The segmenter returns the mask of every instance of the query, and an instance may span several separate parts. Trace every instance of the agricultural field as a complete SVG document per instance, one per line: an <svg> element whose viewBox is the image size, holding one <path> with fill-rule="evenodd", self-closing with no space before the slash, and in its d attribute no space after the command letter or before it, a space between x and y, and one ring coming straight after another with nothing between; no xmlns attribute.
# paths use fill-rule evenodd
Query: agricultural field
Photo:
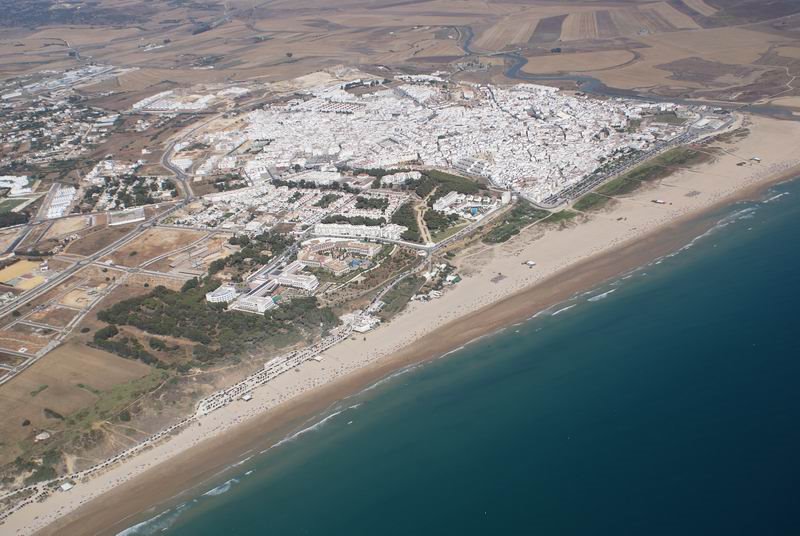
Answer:
<svg viewBox="0 0 800 536"><path fill-rule="evenodd" d="M563 41L571 41L587 39L595 39L601 37L595 12L570 13L563 22L560 38ZM602 37L614 37L612 33Z"/></svg>
<svg viewBox="0 0 800 536"><path fill-rule="evenodd" d="M255 7L235 2L226 7L216 0L190 8L166 0L110 2L91 27L61 24L39 13L42 24L16 33L13 39L0 40L0 51L7 60L0 71L17 74L70 65L64 42L98 60L121 68L113 76L84 83L79 90L97 103L122 111L137 100L168 89L223 82L227 79L255 79L276 82L337 66L349 65L431 69L464 60L462 27L473 32L472 48L485 54L511 49L535 59L554 47L574 55L560 63L556 60L531 62L525 72L540 74L578 72L595 76L608 85L628 89L642 89L664 95L746 100L775 95L791 78L780 65L759 60L774 47L784 47L798 41L791 25L781 25L773 20L800 12L800 5L790 1L763 5L753 0L664 0L601 4L591 1L563 3L465 0L456 3L444 0L412 2L356 2L343 6L330 1L273 2ZM692 59L756 69L743 85L710 73L705 79L682 76L681 63ZM146 147L123 136L111 152L133 156ZM173 131L160 129L147 134L160 143ZM135 26L103 25L102 20L137 21ZM488 76L500 79L501 65L497 65ZM484 57L489 66L497 57ZM784 57L797 60L790 50Z"/></svg>
<svg viewBox="0 0 800 536"><path fill-rule="evenodd" d="M541 17L535 16L510 16L504 18L481 33L480 37L476 40L475 45L480 49L489 51L500 50L510 45L526 44L530 39L540 20Z"/></svg>
<svg viewBox="0 0 800 536"><path fill-rule="evenodd" d="M7 199L0 201L0 214L2 214L16 211L17 207L27 202L28 199L21 198L23 199Z"/></svg>
<svg viewBox="0 0 800 536"><path fill-rule="evenodd" d="M579 73L610 69L624 65L635 60L636 56L631 50L603 50L602 51L553 54L531 57L525 66L524 72L534 74L563 73Z"/></svg>
<svg viewBox="0 0 800 536"><path fill-rule="evenodd" d="M703 0L682 0L682 3L691 10L704 16L708 17L712 17L717 11L717 9L708 3Z"/></svg>

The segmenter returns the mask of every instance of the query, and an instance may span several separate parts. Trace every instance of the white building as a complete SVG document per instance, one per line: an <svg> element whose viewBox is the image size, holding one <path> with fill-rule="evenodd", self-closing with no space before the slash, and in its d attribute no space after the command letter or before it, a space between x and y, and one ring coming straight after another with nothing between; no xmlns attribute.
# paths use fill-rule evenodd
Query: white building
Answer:
<svg viewBox="0 0 800 536"><path fill-rule="evenodd" d="M58 185L53 193L51 201L45 216L48 219L58 218L67 214L78 190L71 186Z"/></svg>
<svg viewBox="0 0 800 536"><path fill-rule="evenodd" d="M229 303L237 299L238 293L234 287L230 285L223 285L212 291L205 294L205 297L207 302L214 303Z"/></svg>
<svg viewBox="0 0 800 536"><path fill-rule="evenodd" d="M316 276L311 275L291 274L286 274L285 273L275 276L274 280L283 286L301 289L308 292L312 292L319 287L319 282Z"/></svg>
<svg viewBox="0 0 800 536"><path fill-rule="evenodd" d="M459 197L459 192L452 191L435 201L433 205L433 209L437 211L442 212L446 211L449 207L457 201Z"/></svg>
<svg viewBox="0 0 800 536"><path fill-rule="evenodd" d="M270 296L263 297L263 296L246 295L241 297L233 303L232 309L240 311L261 314L269 310L277 308L277 305Z"/></svg>
<svg viewBox="0 0 800 536"><path fill-rule="evenodd" d="M319 287L319 282L315 275L305 275L297 273L303 269L305 265L298 261L294 261L287 266L280 274L270 276L270 279L283 286L300 289L311 293Z"/></svg>
<svg viewBox="0 0 800 536"><path fill-rule="evenodd" d="M319 186L327 186L335 182L339 182L344 179L341 174L335 171L308 170L291 175L287 175L285 178L291 181L298 181L303 180L307 182L312 182Z"/></svg>
<svg viewBox="0 0 800 536"><path fill-rule="evenodd" d="M316 224L314 228L314 234L317 236L326 236L350 238L400 240L401 236L407 229L407 227L395 224L388 224L384 226L374 226L343 224L334 223L332 224Z"/></svg>
<svg viewBox="0 0 800 536"><path fill-rule="evenodd" d="M385 186L400 186L405 184L409 180L419 180L422 174L418 171L410 171L408 172L401 172L383 176L381 179L381 184Z"/></svg>

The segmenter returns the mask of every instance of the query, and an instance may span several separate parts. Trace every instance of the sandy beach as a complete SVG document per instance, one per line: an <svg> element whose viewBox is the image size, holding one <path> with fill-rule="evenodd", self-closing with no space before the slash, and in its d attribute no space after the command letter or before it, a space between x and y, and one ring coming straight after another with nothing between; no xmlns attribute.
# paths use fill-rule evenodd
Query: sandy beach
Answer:
<svg viewBox="0 0 800 536"><path fill-rule="evenodd" d="M423 303L413 301L401 315L368 334L355 336L323 353L321 361L310 361L255 391L250 402L237 401L204 417L151 448L116 465L67 492L56 492L43 502L30 504L11 515L0 527L2 534L115 534L137 520L148 509L209 478L254 449L263 449L325 408L398 369L442 355L481 336L518 322L575 294L678 249L715 223L706 215L723 206L753 196L770 184L800 175L800 123L756 117L745 118L750 134L745 138L711 144L721 149L714 162L686 170L678 170L654 187L646 186L612 204L608 210L580 217L584 220L561 229L534 227L501 246L472 245L454 261L464 280L447 291L441 299ZM524 264L529 259L537 263L533 269ZM652 203L658 197L664 204Z"/></svg>

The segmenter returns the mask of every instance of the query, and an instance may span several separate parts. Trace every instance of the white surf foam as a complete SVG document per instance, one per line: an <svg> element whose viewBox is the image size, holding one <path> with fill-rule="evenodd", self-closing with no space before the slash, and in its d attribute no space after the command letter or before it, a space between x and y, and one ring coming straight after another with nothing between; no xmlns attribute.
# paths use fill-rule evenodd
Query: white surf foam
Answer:
<svg viewBox="0 0 800 536"><path fill-rule="evenodd" d="M576 307L577 304L573 304L559 309L555 311L550 315L552 316L556 316L575 307Z"/></svg>
<svg viewBox="0 0 800 536"><path fill-rule="evenodd" d="M763 204L767 204L770 203L790 194L789 192L781 192L762 201Z"/></svg>
<svg viewBox="0 0 800 536"><path fill-rule="evenodd" d="M185 502L174 509L169 509L147 520L132 526L116 534L116 536L149 536L164 532L175 523L175 522L184 511L190 507Z"/></svg>
<svg viewBox="0 0 800 536"><path fill-rule="evenodd" d="M237 467L242 465L254 457L251 455L229 466L232 468Z"/></svg>
<svg viewBox="0 0 800 536"><path fill-rule="evenodd" d="M591 302L595 302L604 299L611 294L617 290L618 289L612 289L598 295L592 297L587 299L587 301Z"/></svg>
<svg viewBox="0 0 800 536"><path fill-rule="evenodd" d="M239 480L236 478L232 478L224 483L204 493L203 496L216 496L221 495L229 491L233 485L239 483Z"/></svg>
<svg viewBox="0 0 800 536"><path fill-rule="evenodd" d="M381 379L361 390L358 394L361 394L372 390L384 384L417 368L418 364L400 369L389 375ZM456 351L463 348L463 346L458 349L452 351Z"/></svg>
<svg viewBox="0 0 800 536"><path fill-rule="evenodd" d="M280 446L293 441L302 435L318 429L323 426L329 421L338 415L342 413L342 411L337 411L332 413L319 421L288 436L280 440L268 448L261 451L262 454Z"/></svg>

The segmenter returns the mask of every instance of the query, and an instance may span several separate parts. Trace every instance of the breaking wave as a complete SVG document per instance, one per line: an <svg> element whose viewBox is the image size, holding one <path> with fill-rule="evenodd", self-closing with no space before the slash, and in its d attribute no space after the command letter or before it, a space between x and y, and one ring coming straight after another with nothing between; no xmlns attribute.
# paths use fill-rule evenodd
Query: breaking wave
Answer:
<svg viewBox="0 0 800 536"><path fill-rule="evenodd" d="M253 454L237 462L230 465L230 468L237 467L242 465L253 458Z"/></svg>
<svg viewBox="0 0 800 536"><path fill-rule="evenodd" d="M294 433L283 438L268 448L261 451L260 453L263 454L273 449L285 444L293 441L297 438L307 433L318 429L335 417L342 413L343 410L334 412L315 423Z"/></svg>
<svg viewBox="0 0 800 536"><path fill-rule="evenodd" d="M407 367L398 370L391 374L379 380L360 391L358 394L361 394L372 390L390 381L395 378L403 375L416 369L420 365L415 365ZM450 352L451 353L459 350L463 348L463 346Z"/></svg>
<svg viewBox="0 0 800 536"><path fill-rule="evenodd" d="M603 299L617 290L618 289L614 288L605 292L589 298L588 299L587 301L591 302L595 302Z"/></svg>
<svg viewBox="0 0 800 536"><path fill-rule="evenodd" d="M116 534L116 536L149 536L164 532L175 523L182 513L190 507L189 503L185 503L178 506L174 509L169 509L147 520L132 526Z"/></svg>
<svg viewBox="0 0 800 536"><path fill-rule="evenodd" d="M229 491L233 485L239 483L239 480L236 478L232 478L224 483L204 493L203 496L216 496L221 495Z"/></svg>
<svg viewBox="0 0 800 536"><path fill-rule="evenodd" d="M790 195L790 193L788 192L781 192L766 199L762 201L762 204L767 204L786 196Z"/></svg>
<svg viewBox="0 0 800 536"><path fill-rule="evenodd" d="M576 307L577 304L572 304L554 311L551 315L551 316L555 316L559 314L569 310L575 307Z"/></svg>

